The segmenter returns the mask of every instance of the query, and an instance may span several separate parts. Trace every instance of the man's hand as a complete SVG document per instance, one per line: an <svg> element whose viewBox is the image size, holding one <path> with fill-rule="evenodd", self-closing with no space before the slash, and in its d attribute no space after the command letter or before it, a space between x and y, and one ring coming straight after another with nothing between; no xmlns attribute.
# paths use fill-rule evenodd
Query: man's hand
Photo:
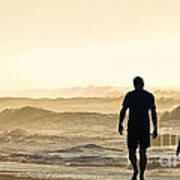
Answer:
<svg viewBox="0 0 180 180"><path fill-rule="evenodd" d="M124 129L122 125L120 123L119 125L119 129L118 130L121 136L122 134L123 136L123 131Z"/></svg>
<svg viewBox="0 0 180 180"><path fill-rule="evenodd" d="M153 139L156 139L158 135L158 132L156 128L155 128L152 135Z"/></svg>

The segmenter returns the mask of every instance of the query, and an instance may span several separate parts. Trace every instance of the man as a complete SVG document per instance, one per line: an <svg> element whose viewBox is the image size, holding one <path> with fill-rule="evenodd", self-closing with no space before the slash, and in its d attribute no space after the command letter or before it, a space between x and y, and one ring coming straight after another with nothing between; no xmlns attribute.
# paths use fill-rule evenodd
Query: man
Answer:
<svg viewBox="0 0 180 180"><path fill-rule="evenodd" d="M132 165L134 172L132 178L132 180L137 180L137 176L139 172L137 167L136 150L139 147L140 163L139 161L140 173L140 180L144 180L144 174L146 167L147 162L147 158L146 151L149 146L150 148L150 125L149 110L152 110L151 111L152 120L154 128L153 135L154 140L156 138L158 134L157 125L157 116L154 96L150 93L148 91L144 90L144 80L140 77L135 77L133 81L133 82L135 89L127 94L123 102L123 106L120 113L119 128L119 132L122 136L123 132L123 121L125 117L127 109L129 109L129 116L127 132L127 142L129 153L129 159Z"/></svg>

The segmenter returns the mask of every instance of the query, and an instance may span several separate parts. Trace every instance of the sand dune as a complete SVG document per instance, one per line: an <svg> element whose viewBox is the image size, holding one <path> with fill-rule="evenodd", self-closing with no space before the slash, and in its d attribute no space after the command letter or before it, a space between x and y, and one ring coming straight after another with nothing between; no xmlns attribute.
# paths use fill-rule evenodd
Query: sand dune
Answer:
<svg viewBox="0 0 180 180"><path fill-rule="evenodd" d="M105 127L111 128L116 126L117 120L117 115L111 114L107 115L107 114L94 113L76 112L75 113L71 112L58 113L51 111L43 109L30 107L22 107L24 108L16 109L9 109L5 110L0 113L0 128L3 129L43 129L41 130L50 129L62 129L64 126L67 130L73 128L77 129L77 127L83 127L86 129L90 127L88 126L94 127L96 126L102 128L107 128Z"/></svg>
<svg viewBox="0 0 180 180"><path fill-rule="evenodd" d="M122 96L116 97L111 96L110 94L109 97L85 97L63 98L58 98L54 99L46 98L37 99L27 98L0 98L0 110L8 109L21 108L25 106L29 106L39 108L47 109L58 112L89 112L108 113L106 114L114 113L118 113L121 106L124 94L120 95ZM175 96L174 97L170 97L163 95L165 96L156 97L156 100L159 113L160 112L172 110L172 108L180 104L180 98Z"/></svg>
<svg viewBox="0 0 180 180"><path fill-rule="evenodd" d="M162 121L166 121L175 119L178 120L176 119L180 120L180 105L175 108L170 112L168 112L168 111L163 114L161 118Z"/></svg>

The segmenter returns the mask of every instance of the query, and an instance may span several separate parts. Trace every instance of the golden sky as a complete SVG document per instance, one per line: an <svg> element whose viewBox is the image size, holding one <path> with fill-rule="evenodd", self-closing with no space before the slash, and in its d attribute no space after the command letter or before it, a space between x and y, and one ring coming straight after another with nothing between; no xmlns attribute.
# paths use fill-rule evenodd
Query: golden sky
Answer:
<svg viewBox="0 0 180 180"><path fill-rule="evenodd" d="M44 88L54 88L76 86L85 86L89 84L102 85L125 86L129 86L134 75L142 75L150 86L174 85L179 86L180 48L180 0L77 0L0 0L0 71L1 89Z"/></svg>

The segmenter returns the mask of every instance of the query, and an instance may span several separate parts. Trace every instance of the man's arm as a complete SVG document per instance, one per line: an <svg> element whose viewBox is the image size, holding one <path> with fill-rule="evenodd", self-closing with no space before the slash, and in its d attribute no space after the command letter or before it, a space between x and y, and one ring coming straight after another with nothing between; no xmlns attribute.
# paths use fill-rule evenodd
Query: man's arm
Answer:
<svg viewBox="0 0 180 180"><path fill-rule="evenodd" d="M151 112L152 120L154 129L158 130L157 129L157 114L156 109L152 109Z"/></svg>
<svg viewBox="0 0 180 180"><path fill-rule="evenodd" d="M119 124L122 125L126 115L127 107L125 107L123 106L120 112Z"/></svg>
<svg viewBox="0 0 180 180"><path fill-rule="evenodd" d="M120 112L119 125L119 132L122 136L123 134L123 122L125 118L126 114L126 112L127 108L123 107Z"/></svg>
<svg viewBox="0 0 180 180"><path fill-rule="evenodd" d="M154 130L153 133L153 138L155 139L156 138L158 134L157 119L157 114L156 110L155 99L153 95L152 97L151 108L150 106L151 110L151 113Z"/></svg>
<svg viewBox="0 0 180 180"><path fill-rule="evenodd" d="M180 140L177 148L176 155L178 156L180 152Z"/></svg>
<svg viewBox="0 0 180 180"><path fill-rule="evenodd" d="M127 109L128 107L129 99L128 98L128 94L127 94L124 99L122 106L123 106L120 112L119 121L119 129L118 129L120 134L122 135L123 133L123 122L125 118Z"/></svg>

